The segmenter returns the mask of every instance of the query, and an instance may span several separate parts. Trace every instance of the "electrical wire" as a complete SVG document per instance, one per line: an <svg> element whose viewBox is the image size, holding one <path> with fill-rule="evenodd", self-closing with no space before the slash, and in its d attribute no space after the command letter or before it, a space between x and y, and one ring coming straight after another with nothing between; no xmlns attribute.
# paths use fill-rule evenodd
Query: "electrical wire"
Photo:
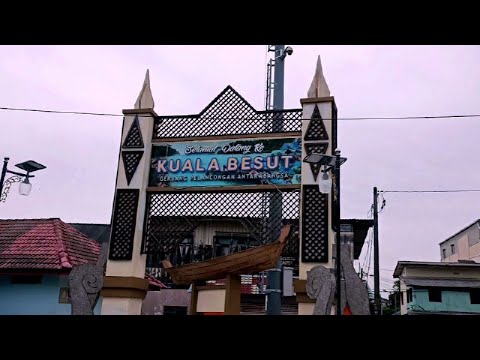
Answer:
<svg viewBox="0 0 480 360"><path fill-rule="evenodd" d="M367 249L365 253L365 257L364 255L363 261L361 265L361 268L363 272L365 272L364 269L365 271L366 260L369 253L370 239L369 239L366 241Z"/></svg>
<svg viewBox="0 0 480 360"><path fill-rule="evenodd" d="M370 273L370 268L372 264L373 254L374 250L373 241L373 231L371 231L370 242L371 245L369 251L369 259L367 267L367 273Z"/></svg>
<svg viewBox="0 0 480 360"><path fill-rule="evenodd" d="M394 278L390 277L392 276L386 275L380 275L380 279L384 279L384 280L393 282L395 281Z"/></svg>
<svg viewBox="0 0 480 360"><path fill-rule="evenodd" d="M373 233L371 229L369 231L369 237L366 242L367 248L363 262L361 266L362 273L366 268L367 261L370 262L370 256L371 252L370 249L373 243ZM367 218L372 219L373 219L373 204L372 204L367 214ZM365 271L368 280L369 272L369 271Z"/></svg>
<svg viewBox="0 0 480 360"><path fill-rule="evenodd" d="M385 275L381 275L382 280L383 279L387 279L389 281L394 281L394 279L389 276L387 278Z"/></svg>
<svg viewBox="0 0 480 360"><path fill-rule="evenodd" d="M48 113L64 114L85 115L102 116L119 117L123 117L124 115L108 113L83 112L79 111L66 111L54 110L36 109L18 108L4 107L0 107L0 110L13 111L35 112Z"/></svg>
<svg viewBox="0 0 480 360"><path fill-rule="evenodd" d="M380 278L380 281L386 283L390 285L390 284L394 284L395 282L396 281L392 279L392 280L384 278Z"/></svg>
<svg viewBox="0 0 480 360"><path fill-rule="evenodd" d="M346 121L344 120L354 121L377 120L402 120L425 119L439 119L462 118L480 118L480 114L456 114L452 115L424 116L389 117L353 117L337 118L336 120ZM56 110L40 109L22 108L4 107L0 107L0 110L9 111L37 112L46 113L81 115L101 116L118 117L123 117L123 114L89 112L79 111L66 111ZM217 119L230 120L240 120L237 118L229 118L223 117ZM257 121L260 119L254 118L245 118L241 120L253 120ZM297 120L307 121L312 119L301 118ZM332 120L334 119L323 118L323 120ZM145 115L142 117L150 117L149 115ZM181 121L183 119L176 119L177 121ZM209 119L214 121L214 118Z"/></svg>
<svg viewBox="0 0 480 360"><path fill-rule="evenodd" d="M383 193L450 193L471 192L480 192L480 189L457 189L453 190L387 190L381 192Z"/></svg>
<svg viewBox="0 0 480 360"><path fill-rule="evenodd" d="M370 239L367 248L366 254L365 256L363 265L362 270L364 274L367 278L368 279L373 274L370 274L371 253L371 246L372 242Z"/></svg>
<svg viewBox="0 0 480 360"><path fill-rule="evenodd" d="M367 218L372 219L373 217L373 203L370 207L370 208L367 214Z"/></svg>
<svg viewBox="0 0 480 360"><path fill-rule="evenodd" d="M381 197L381 207L379 211L378 210L378 214L382 213L383 212L386 205L386 199L385 199L383 194L385 193L381 192L379 194L378 192L378 197Z"/></svg>
<svg viewBox="0 0 480 360"><path fill-rule="evenodd" d="M369 266L367 269L367 261L369 264L370 260L371 253L370 249L372 245L373 241L373 234L371 230L370 231L369 238L367 241L367 248L363 262L362 267L361 265L362 270L366 273L368 279L369 270Z"/></svg>
<svg viewBox="0 0 480 360"><path fill-rule="evenodd" d="M392 117L363 117L341 118L337 118L337 120L399 120L422 119L436 119L459 118L475 118L480 117L480 114L465 114L463 115L451 115L429 116ZM20 108L4 107L0 107L0 110L9 111L37 112L44 113L79 115L101 116L116 117L123 117L123 114L89 112L77 111L67 111L42 109ZM385 190L378 192L382 197L382 206L379 212L380 214L382 212L385 206L385 200L382 194L389 193L451 193L474 192L480 192L480 189L457 189L453 190ZM363 263L362 270L366 267L367 269L366 273L368 278L371 264L372 252L373 248L372 243L373 234L371 233L365 258ZM371 216L372 206L369 211L368 216ZM387 271L395 271L390 269L380 269ZM246 118L244 120L259 120ZM301 119L303 121L312 119ZM322 119L325 120L333 120L331 119Z"/></svg>

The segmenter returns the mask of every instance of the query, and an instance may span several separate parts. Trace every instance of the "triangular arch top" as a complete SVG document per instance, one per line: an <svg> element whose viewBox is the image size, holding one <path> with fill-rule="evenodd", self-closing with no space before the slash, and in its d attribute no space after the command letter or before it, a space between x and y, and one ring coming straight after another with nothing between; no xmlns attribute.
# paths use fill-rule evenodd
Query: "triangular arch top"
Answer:
<svg viewBox="0 0 480 360"><path fill-rule="evenodd" d="M240 118L254 115L257 111L254 107L239 94L232 86L228 85L225 89L210 102L198 115L201 118L224 118L228 115L229 117Z"/></svg>
<svg viewBox="0 0 480 360"><path fill-rule="evenodd" d="M273 123L277 116L281 115L283 122L283 127L282 132L301 132L303 111L302 109L265 110L258 111L234 89L229 85L219 93L200 113L187 115L158 115L155 120L154 139L200 137L212 136L261 134L279 132Z"/></svg>

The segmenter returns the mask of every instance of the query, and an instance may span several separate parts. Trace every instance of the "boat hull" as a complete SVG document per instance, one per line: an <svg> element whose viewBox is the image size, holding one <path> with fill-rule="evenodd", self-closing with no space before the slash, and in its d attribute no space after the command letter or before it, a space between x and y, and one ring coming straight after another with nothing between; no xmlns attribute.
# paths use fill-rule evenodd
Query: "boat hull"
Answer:
<svg viewBox="0 0 480 360"><path fill-rule="evenodd" d="M282 228L281 234L279 240L274 243L261 246L204 261L189 264L176 267L171 267L170 261L164 261L164 268L171 276L174 284L183 285L187 285L199 281L215 280L224 278L229 274L243 275L264 271L275 267L277 262L286 243L286 239L290 232L290 227L289 225Z"/></svg>

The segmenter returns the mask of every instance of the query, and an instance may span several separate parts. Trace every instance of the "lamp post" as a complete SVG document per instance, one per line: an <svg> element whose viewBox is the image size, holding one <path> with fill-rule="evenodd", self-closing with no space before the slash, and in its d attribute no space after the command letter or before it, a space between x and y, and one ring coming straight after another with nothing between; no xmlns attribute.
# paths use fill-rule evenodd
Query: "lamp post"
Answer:
<svg viewBox="0 0 480 360"><path fill-rule="evenodd" d="M340 256L341 258L340 243L341 239L340 234L340 166L348 159L340 157L340 149L335 149L335 156L331 156L317 153L311 153L304 158L304 162L317 164L322 167L323 166L322 174L319 178L319 191L324 194L330 193L332 186L332 179L328 176L328 171L333 170L335 181L335 190L334 194L335 208L335 218L333 219L334 227L336 234L336 289L337 294L336 309L336 315L342 315L341 302L341 267Z"/></svg>
<svg viewBox="0 0 480 360"><path fill-rule="evenodd" d="M34 177L34 175L30 175L30 173L36 171L41 170L47 167L32 160L31 160L14 165L27 173L21 173L14 171L8 170L7 166L8 164L9 158L5 156L3 166L0 178L0 202L5 202L11 183L16 182L21 182L19 188L19 192L21 195L28 196L31 190L32 185L28 179ZM15 175L6 180L5 179L7 173Z"/></svg>

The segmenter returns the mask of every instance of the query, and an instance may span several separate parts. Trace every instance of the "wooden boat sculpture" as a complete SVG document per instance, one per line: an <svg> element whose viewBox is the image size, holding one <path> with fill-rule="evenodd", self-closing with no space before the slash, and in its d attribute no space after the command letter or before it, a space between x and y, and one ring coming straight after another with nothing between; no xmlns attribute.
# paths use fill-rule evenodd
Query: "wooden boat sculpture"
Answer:
<svg viewBox="0 0 480 360"><path fill-rule="evenodd" d="M273 243L260 246L207 260L189 264L173 267L169 260L163 260L163 268L170 274L174 283L180 285L186 285L194 283L196 281L202 281L222 279L231 274L242 275L259 272L274 268L281 254L291 230L291 225L287 225L282 227L280 235L277 241Z"/></svg>

